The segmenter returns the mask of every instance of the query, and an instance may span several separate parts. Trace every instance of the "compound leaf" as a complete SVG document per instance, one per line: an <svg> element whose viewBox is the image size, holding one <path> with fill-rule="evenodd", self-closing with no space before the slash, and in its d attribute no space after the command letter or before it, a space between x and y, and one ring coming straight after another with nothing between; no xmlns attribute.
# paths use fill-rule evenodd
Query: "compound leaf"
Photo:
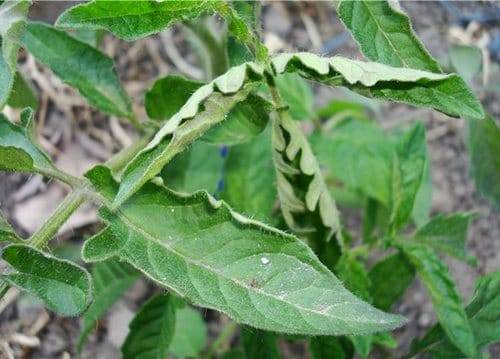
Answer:
<svg viewBox="0 0 500 359"><path fill-rule="evenodd" d="M474 119L481 119L485 116L482 106L462 79L457 74L441 74L401 67L393 67L379 63L358 61L336 56L329 58L325 58L309 53L284 53L273 58L272 63L277 74L285 72L297 72L308 79L334 86L344 86L365 96L409 104L422 107L430 107L454 117L462 117Z"/></svg>
<svg viewBox="0 0 500 359"><path fill-rule="evenodd" d="M0 279L20 289L41 299L49 309L63 316L75 316L83 312L88 306L92 299L92 284L90 275L86 270L71 262L54 257L29 246L20 244L13 244L4 248L0 257L10 265L11 270L0 274Z"/></svg>
<svg viewBox="0 0 500 359"><path fill-rule="evenodd" d="M104 314L119 298L139 277L139 273L128 265L117 261L110 260L95 264L91 271L92 279L94 286L94 299L92 303L84 314L81 332L78 339L78 349L80 351L90 331L95 328L97 322Z"/></svg>
<svg viewBox="0 0 500 359"><path fill-rule="evenodd" d="M17 56L19 48L19 40L24 30L24 20L28 12L30 1L2 1L0 4L0 16L2 20L0 24L0 108L1 110L8 100L15 81L16 68L17 62Z"/></svg>
<svg viewBox="0 0 500 359"><path fill-rule="evenodd" d="M482 349L489 344L500 341L500 272L494 272L481 277L477 280L474 294L471 301L466 308L466 312L472 327L474 334L478 351ZM428 352L437 358L456 358L462 355L459 349L451 343L445 334L440 324L436 324L433 328L430 329L423 339L414 341L411 346L411 355L415 355L422 352Z"/></svg>
<svg viewBox="0 0 500 359"><path fill-rule="evenodd" d="M370 60L397 67L413 68L437 73L441 72L441 68L428 52L412 30L410 20L400 7L397 1L389 0L378 1L362 0L357 1L341 0L338 7L338 15L358 43L364 55Z"/></svg>
<svg viewBox="0 0 500 359"><path fill-rule="evenodd" d="M263 76L263 68L254 64L243 64L231 69L211 82L197 89L177 113L171 117L157 133L153 139L129 164L125 169L117 196L114 202L114 207L122 203L145 183L159 173L166 163L212 127L226 119L227 115L236 104L246 99L252 88L252 83Z"/></svg>
<svg viewBox="0 0 500 359"><path fill-rule="evenodd" d="M62 31L58 30L47 24L28 22L24 33L21 39L23 46L39 61L50 68L62 81L78 89L81 94L87 99L89 103L104 112L128 118L133 118L130 100L123 88L116 73L112 59L86 43L82 42Z"/></svg>
<svg viewBox="0 0 500 359"><path fill-rule="evenodd" d="M207 328L200 312L185 304L183 307L176 309L175 316L175 332L169 347L169 352L179 358L193 357L197 357L207 343Z"/></svg>
<svg viewBox="0 0 500 359"><path fill-rule="evenodd" d="M416 269L419 276L428 291L441 326L449 339L461 352L469 357L473 357L476 351L475 342L473 331L463 307L462 299L451 277L445 264L443 264L435 252L430 248L424 245L412 243L405 241L400 241L398 245L405 255Z"/></svg>
<svg viewBox="0 0 500 359"><path fill-rule="evenodd" d="M137 1L102 1L98 0L74 6L67 10L57 19L56 26L64 28L81 28L104 29L125 40L132 41L157 33L176 22L195 18L213 8L214 1Z"/></svg>
<svg viewBox="0 0 500 359"><path fill-rule="evenodd" d="M28 108L21 113L21 123L18 125L12 123L2 114L0 114L0 170L26 172L35 172L50 176L55 170L51 160L47 154L37 146L33 133L33 111Z"/></svg>
<svg viewBox="0 0 500 359"><path fill-rule="evenodd" d="M151 299L141 308L132 321L129 326L129 333L122 347L122 357L125 359L133 359L137 358L148 359L160 359L168 357L168 348L173 338L176 324L175 306L171 295L165 294L155 296Z"/></svg>
<svg viewBox="0 0 500 359"><path fill-rule="evenodd" d="M401 324L401 317L381 312L355 297L343 287L339 280L321 264L309 247L297 238L235 213L224 202L218 201L203 191L190 195L182 195L150 182L127 201L115 213L102 208L101 215L108 224L107 228L86 242L83 251L85 261L103 260L110 257L116 257L133 265L157 283L168 288L196 305L221 311L241 323L271 331L316 335L361 334L390 329ZM97 189L108 188L111 174L100 167L100 174L88 174Z"/></svg>
<svg viewBox="0 0 500 359"><path fill-rule="evenodd" d="M486 116L482 121L469 121L469 136L468 141L471 161L470 159L471 172L477 188L489 201L495 208L500 208L500 156L496 155L500 152L500 128L491 116Z"/></svg>
<svg viewBox="0 0 500 359"><path fill-rule="evenodd" d="M470 213L456 213L448 216L439 215L432 218L427 224L420 228L418 230L414 235L414 240L425 244L439 251L441 251L462 260L472 260L465 251L465 242L467 238L469 223L474 214Z"/></svg>
<svg viewBox="0 0 500 359"><path fill-rule="evenodd" d="M273 157L276 170L278 193L282 212L287 225L295 232L304 235L317 235L327 242L336 234L340 244L342 244L339 214L335 203L327 187L318 163L306 138L296 122L289 116L287 112L283 112L281 117L273 122L273 134L272 138L273 148Z"/></svg>

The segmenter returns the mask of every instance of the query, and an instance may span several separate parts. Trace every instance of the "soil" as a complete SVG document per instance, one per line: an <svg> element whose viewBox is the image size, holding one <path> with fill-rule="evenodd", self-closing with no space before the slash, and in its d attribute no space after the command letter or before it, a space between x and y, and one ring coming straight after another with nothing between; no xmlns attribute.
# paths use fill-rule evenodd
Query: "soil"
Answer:
<svg viewBox="0 0 500 359"><path fill-rule="evenodd" d="M467 247L478 260L478 267L472 267L457 261L449 260L448 264L464 298L469 298L473 290L475 276L500 269L500 216L477 191L469 174L469 159L466 147L466 126L463 120L451 119L437 112L416 110L405 106L385 105L381 106L381 126L390 127L399 121L413 121L417 118L425 123L432 166L433 197L432 213L450 213L456 211L475 211L479 214L471 226ZM70 170L79 175L91 164L101 161L130 140L129 129L126 124L110 121L102 115L88 108L67 112L71 104L53 98L44 98L43 103L44 131L39 132L45 140L42 144L60 161L74 167ZM357 58L362 58L352 38L347 35L330 2L305 2L295 3L271 1L265 3L263 15L264 37L271 50L306 50L325 55L336 53ZM15 357L45 359L74 357L80 325L80 318L62 318L46 312L37 302L23 296L0 311L0 344L14 333L21 333L31 340L31 346L22 341L9 344ZM22 235L28 235L40 225L67 190L55 183L47 183L30 176L0 173L0 207ZM114 57L122 79L133 98L142 99L142 94L158 76L178 70L178 63L171 60L171 50L165 49L165 38L158 35L130 44L105 36L102 49ZM127 333L128 322L140 304L155 288L145 280L140 280L111 309L92 334L80 358L111 359L119 357L119 348ZM416 31L432 54L439 59L445 59L450 45L449 31L459 20L454 12L439 2L404 1L401 5L410 15ZM401 347L393 353L397 358L407 351L411 340L421 335L436 322L429 298L420 282L416 281L395 310L408 318L408 325L396 332ZM82 240L95 231L95 212L91 207L74 215L71 226L54 241L69 255L78 255L75 249ZM52 22L63 9L75 3L69 2L37 2L29 15L35 19ZM480 2L450 2L461 15L468 15L483 9L500 9L499 3L484 1ZM195 62L187 53L182 31L175 27L169 37L178 48L183 58L192 66ZM483 92L481 96L486 109L496 118L500 118L498 94ZM304 346L300 344L282 345L285 358L307 358ZM212 336L220 330L220 315L204 311ZM68 94L69 99L79 96L59 85L47 71L40 71L49 84ZM318 87L318 104L326 102L335 93ZM25 58L21 69L26 72L34 70ZM500 357L500 345L491 349L492 357ZM493 33L500 28L488 24L483 31ZM354 215L351 221L355 226L359 220ZM61 151L68 156L64 162L60 155ZM142 100L135 104L139 109ZM28 217L30 225L24 223Z"/></svg>

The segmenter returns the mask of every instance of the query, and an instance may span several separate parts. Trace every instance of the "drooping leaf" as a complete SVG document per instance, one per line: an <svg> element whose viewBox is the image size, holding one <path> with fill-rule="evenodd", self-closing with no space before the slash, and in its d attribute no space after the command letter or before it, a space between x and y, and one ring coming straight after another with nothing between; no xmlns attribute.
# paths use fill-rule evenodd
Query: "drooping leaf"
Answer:
<svg viewBox="0 0 500 359"><path fill-rule="evenodd" d="M170 289L194 304L224 312L238 322L266 330L300 334L316 334L336 335L348 333L367 333L390 329L401 324L401 317L380 312L345 290L338 279L322 265L307 245L295 237L248 219L234 212L223 202L217 201L205 192L198 192L192 195L181 195L150 182L113 213L102 208L101 215L110 226L84 244L83 256L86 261L103 260L110 257L117 257L133 265L157 283ZM106 175L101 166L99 174L95 168L87 175L98 190L102 187L109 188L110 172Z"/></svg>
<svg viewBox="0 0 500 359"><path fill-rule="evenodd" d="M500 152L500 128L491 116L486 116L482 121L468 121L469 131L468 145L470 153L470 160L471 172L477 188L489 201L495 208L500 208L500 156L496 155Z"/></svg>
<svg viewBox="0 0 500 359"><path fill-rule="evenodd" d="M227 119L209 130L202 138L205 141L214 144L235 145L247 142L257 136L265 129L269 119L269 113L272 109L271 104L261 96L250 94L245 100L235 105L231 111L227 115Z"/></svg>
<svg viewBox="0 0 500 359"><path fill-rule="evenodd" d="M314 95L310 85L303 79L296 74L290 73L285 73L276 77L275 80L276 85L284 101L289 107L289 112L293 119L298 120L303 120L310 119L313 115Z"/></svg>
<svg viewBox="0 0 500 359"><path fill-rule="evenodd" d="M197 357L207 343L207 328L200 312L187 305L176 309L175 316L175 332L169 347L169 352L179 358Z"/></svg>
<svg viewBox="0 0 500 359"><path fill-rule="evenodd" d="M15 79L17 60L17 56L19 48L19 39L24 29L24 20L30 5L30 1L2 1L0 4L0 15L2 20L0 23L0 110L5 105L10 95Z"/></svg>
<svg viewBox="0 0 500 359"><path fill-rule="evenodd" d="M311 357L313 359L331 359L329 358L347 359L352 357L352 350L347 349L342 340L342 338L334 337L318 336L311 338L309 346Z"/></svg>
<svg viewBox="0 0 500 359"><path fill-rule="evenodd" d="M21 114L21 120L19 125L13 124L2 114L0 114L0 170L26 172L35 172L50 176L55 170L51 160L46 153L37 146L33 133L33 111L30 109L25 109Z"/></svg>
<svg viewBox="0 0 500 359"><path fill-rule="evenodd" d="M14 230L10 224L5 218L2 212L0 210L0 243L5 242L12 242L17 243L22 241L20 237L16 234Z"/></svg>
<svg viewBox="0 0 500 359"><path fill-rule="evenodd" d="M390 310L391 306L402 296L413 281L415 277L415 269L401 253L396 253L390 255L379 261L373 266L369 272L369 279L373 284L370 292L372 299L372 304L376 307L383 310Z"/></svg>
<svg viewBox="0 0 500 359"><path fill-rule="evenodd" d="M139 273L129 266L124 263L116 261L110 260L95 264L91 271L92 279L94 286L94 299L93 301L83 316L82 328L78 340L78 350L80 351L90 331L96 327L96 323L104 314L119 298L139 277Z"/></svg>
<svg viewBox="0 0 500 359"><path fill-rule="evenodd" d="M406 241L399 241L398 246L416 269L417 273L427 290L432 301L435 312L444 331L449 339L461 352L469 357L473 357L476 352L475 341L473 331L464 308L461 297L446 266L432 249L425 245L417 244Z"/></svg>
<svg viewBox="0 0 500 359"><path fill-rule="evenodd" d="M88 306L92 299L92 284L90 276L86 270L71 262L54 257L29 246L20 244L13 244L4 248L1 254L1 259L8 263L11 268L0 275L0 279L24 291L41 299L46 307L62 316L75 316L83 312Z"/></svg>
<svg viewBox="0 0 500 359"><path fill-rule="evenodd" d="M98 0L74 6L62 13L56 22L56 26L64 28L81 28L104 29L125 40L132 41L157 33L174 23L181 21L198 17L203 13L212 11L214 2L205 0L199 1L149 1L104 1Z"/></svg>
<svg viewBox="0 0 500 359"><path fill-rule="evenodd" d="M400 67L393 67L379 63L358 61L336 56L329 58L325 58L309 53L284 53L273 58L272 63L277 74L285 72L297 72L301 75L311 80L334 86L344 86L364 96L405 103L416 106L433 108L451 116L475 119L481 119L485 116L482 106L462 79L456 74L441 74Z"/></svg>
<svg viewBox="0 0 500 359"><path fill-rule="evenodd" d="M163 127L159 130L153 139L129 164L125 170L121 182L120 189L114 202L115 207L122 203L146 182L160 172L166 163L176 155L181 152L192 142L202 135L212 127L225 119L230 110L238 103L246 99L252 88L252 82L261 78L263 71L262 67L252 64L244 64L233 68L223 75L196 90L179 111L167 121Z"/></svg>
<svg viewBox="0 0 500 359"><path fill-rule="evenodd" d="M273 166L271 138L271 126L262 134L249 143L231 147L224 168L224 189L220 197L237 211L249 217L268 223L270 223L271 213L276 201L276 178Z"/></svg>
<svg viewBox="0 0 500 359"><path fill-rule="evenodd" d="M38 100L32 88L26 81L19 72L16 72L13 87L7 102L8 105L14 108L24 108L29 107L35 110L38 106Z"/></svg>
<svg viewBox="0 0 500 359"><path fill-rule="evenodd" d="M278 193L282 212L287 225L295 232L304 235L313 235L322 240L318 242L329 242L333 236L337 236L338 241L342 245L339 214L335 203L328 190L318 163L306 138L296 123L285 110L280 118L273 122L273 134L272 138L273 148L273 157L276 170Z"/></svg>
<svg viewBox="0 0 500 359"><path fill-rule="evenodd" d="M160 295L155 296L144 305L142 307L129 325L129 333L122 347L122 355L123 359L134 359L138 358L145 359L160 359L168 357L168 348L173 338L176 325L176 320L175 307L172 302L172 297L167 294Z"/></svg>
<svg viewBox="0 0 500 359"><path fill-rule="evenodd" d="M422 181L416 195L414 202L413 209L411 215L412 221L419 227L423 225L428 222L432 203L432 194L433 190L431 174L431 166L429 153L427 153L425 162L424 166L423 175Z"/></svg>
<svg viewBox="0 0 500 359"><path fill-rule="evenodd" d="M175 75L169 75L155 81L155 82L151 89L146 92L145 99L145 107L149 118L156 120L166 120L168 119L180 110L183 105L196 90L204 84L202 82L190 80L181 76Z"/></svg>
<svg viewBox="0 0 500 359"><path fill-rule="evenodd" d="M257 32L256 36L260 35L262 30L261 17L261 12L262 4L258 1L245 0L239 1L232 1L231 4L235 11L247 25L250 29L254 29ZM248 47L243 44L230 34L228 34L227 45L227 52L229 59L230 66L234 66L242 64L242 63L255 60L254 56Z"/></svg>
<svg viewBox="0 0 500 359"><path fill-rule="evenodd" d="M378 127L374 124L355 120L346 120L334 127L329 133L321 135L316 133L311 137L311 143L321 165L326 167L326 174L339 180L346 186L360 191L367 196L375 199L388 206L390 201L391 191L390 187L394 149L389 137Z"/></svg>
<svg viewBox="0 0 500 359"><path fill-rule="evenodd" d="M473 217L473 213L456 213L448 216L439 215L434 217L425 225L417 230L413 237L415 241L426 244L438 251L441 251L464 261L472 259L465 251L465 243L467 238L469 223Z"/></svg>
<svg viewBox="0 0 500 359"><path fill-rule="evenodd" d="M80 41L64 32L42 23L29 22L21 39L23 45L37 60L50 68L61 80L77 89L88 100L90 104L107 113L129 118L133 118L131 103L120 82L111 59L96 49L86 43Z"/></svg>
<svg viewBox="0 0 500 359"><path fill-rule="evenodd" d="M241 337L246 357L249 359L255 358L270 359L280 359L281 357L277 343L277 334L247 327L242 328Z"/></svg>
<svg viewBox="0 0 500 359"><path fill-rule="evenodd" d="M409 219L413 210L416 196L423 179L425 164L427 160L427 153L425 135L425 127L420 123L416 123L412 128L396 139L396 156L394 157L392 175L391 211L390 218L390 233L395 234Z"/></svg>
<svg viewBox="0 0 500 359"><path fill-rule="evenodd" d="M439 64L434 60L414 33L409 18L401 9L397 1L385 0L378 1L362 0L357 1L341 0L338 7L338 15L358 43L363 53L368 59L392 66L419 69L437 73L441 72Z"/></svg>
<svg viewBox="0 0 500 359"><path fill-rule="evenodd" d="M494 272L481 277L477 280L474 294L470 303L466 308L466 312L472 327L474 334L478 352L491 343L500 342L500 272ZM459 358L462 354L459 349L450 342L440 325L438 324L429 330L423 339L414 341L411 346L411 355L415 355L423 352L427 352L431 354L436 358Z"/></svg>

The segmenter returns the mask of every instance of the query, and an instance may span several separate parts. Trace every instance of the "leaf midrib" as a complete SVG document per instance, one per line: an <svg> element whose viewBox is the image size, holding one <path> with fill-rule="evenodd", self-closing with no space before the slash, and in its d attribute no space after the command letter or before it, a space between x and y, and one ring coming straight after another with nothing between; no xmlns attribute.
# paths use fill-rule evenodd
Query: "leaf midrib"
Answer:
<svg viewBox="0 0 500 359"><path fill-rule="evenodd" d="M347 319L332 315L328 315L328 313L304 307L285 300L284 299L248 285L233 278L227 276L199 261L190 258L178 252L166 243L159 240L128 218L124 212L120 210L116 213L123 222L129 227L147 239L163 247L175 255L181 258L186 262L204 269L214 274L220 278L223 278L245 289L249 292L253 291L261 295L280 301L301 311L308 312L318 315L335 319L339 319L345 322L370 323L382 324L378 321L361 321L356 318ZM168 286L166 283L162 282L163 284ZM309 266L309 264L301 262ZM328 275L328 272L323 274ZM328 290L333 291L333 288ZM387 322L388 325L391 322Z"/></svg>

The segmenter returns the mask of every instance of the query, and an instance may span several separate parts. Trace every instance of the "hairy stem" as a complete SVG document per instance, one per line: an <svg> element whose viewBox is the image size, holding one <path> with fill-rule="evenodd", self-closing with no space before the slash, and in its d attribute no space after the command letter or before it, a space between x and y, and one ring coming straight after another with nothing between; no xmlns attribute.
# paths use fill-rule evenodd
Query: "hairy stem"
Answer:
<svg viewBox="0 0 500 359"><path fill-rule="evenodd" d="M207 351L205 358L212 358L218 353L220 349L226 346L230 346L228 344L239 325L235 322L231 322L224 327L219 335L213 342Z"/></svg>
<svg viewBox="0 0 500 359"><path fill-rule="evenodd" d="M61 227L78 208L84 203L87 198L86 194L89 184L86 180L74 177L58 170L46 174L65 182L70 185L73 190L60 204L53 213L39 229L25 243L39 249L45 247L56 234ZM146 145L149 140L149 136L144 136L128 147L119 152L109 159L106 164L114 172L118 172ZM0 282L0 301L2 299L9 288L8 284L4 282Z"/></svg>

